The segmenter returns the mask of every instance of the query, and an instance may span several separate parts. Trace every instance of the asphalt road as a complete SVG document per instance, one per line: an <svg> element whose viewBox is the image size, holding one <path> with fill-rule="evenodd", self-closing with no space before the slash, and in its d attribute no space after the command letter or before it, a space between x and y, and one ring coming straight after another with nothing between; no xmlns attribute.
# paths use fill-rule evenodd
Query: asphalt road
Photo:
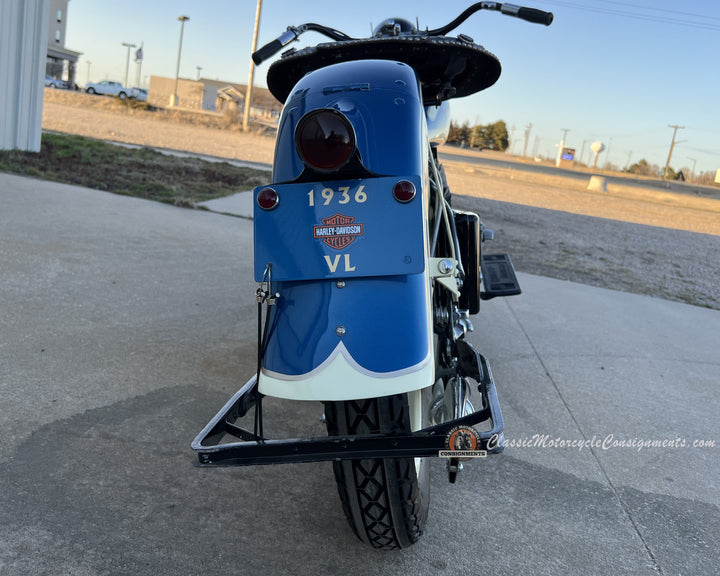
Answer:
<svg viewBox="0 0 720 576"><path fill-rule="evenodd" d="M251 222L230 216L189 210L52 183L0 174L0 494L0 575L113 575L340 574L637 575L716 574L720 559L719 447L695 446L698 441L720 442L718 384L720 311L522 274L523 296L485 302L472 339L492 363L511 447L503 454L469 465L453 487L447 483L441 461L433 461L430 521L421 543L407 550L385 554L362 547L345 524L328 463L230 469L197 469L189 445L194 436L254 370L255 286L251 279ZM322 433L319 404L274 401L267 405L266 426L277 437ZM664 447L621 446L636 441L667 441Z"/></svg>
<svg viewBox="0 0 720 576"><path fill-rule="evenodd" d="M452 148L445 146L440 155L441 159L447 161L465 162L471 164L490 166L496 168L525 171L530 173L565 177L587 182L593 171L582 171L559 167L515 161L511 156L506 159L493 156L478 154L455 154L448 151ZM615 184L627 186L635 186L645 188L656 188L661 191L671 189L674 193L689 194L695 196L719 197L717 189L699 186L678 181L666 182L659 180L638 179L631 176L626 177L615 174L610 174L599 171L595 174L603 176L608 184Z"/></svg>

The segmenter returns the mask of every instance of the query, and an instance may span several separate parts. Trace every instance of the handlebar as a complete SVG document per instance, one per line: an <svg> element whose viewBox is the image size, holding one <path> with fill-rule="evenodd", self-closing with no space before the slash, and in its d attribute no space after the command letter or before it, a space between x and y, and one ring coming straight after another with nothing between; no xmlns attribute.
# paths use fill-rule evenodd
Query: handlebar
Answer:
<svg viewBox="0 0 720 576"><path fill-rule="evenodd" d="M321 25L313 23L307 23L297 27L289 26L284 33L252 54L253 61L258 65L265 60L271 57L292 41L296 40L301 34L307 31L316 31L334 40L338 41L353 40L353 38L337 30Z"/></svg>
<svg viewBox="0 0 720 576"><path fill-rule="evenodd" d="M472 5L451 22L443 27L416 33L421 36L443 36L454 29L470 17L474 13L484 9L495 11L533 23L549 26L554 18L553 13L531 8L488 1L483 1ZM297 27L291 26L279 37L263 46L251 55L253 60L257 65L270 58L291 42L298 39L301 34L310 30L318 32L336 41L355 40L355 39L335 29L312 23L307 23Z"/></svg>
<svg viewBox="0 0 720 576"><path fill-rule="evenodd" d="M554 17L552 13L532 8L528 8L509 4L503 4L498 2L484 1L472 5L463 12L454 20L448 24L440 28L426 32L430 36L443 36L454 29L465 21L473 14L483 9L487 10L498 11L506 15L517 17L532 23L542 24L548 27L552 22Z"/></svg>
<svg viewBox="0 0 720 576"><path fill-rule="evenodd" d="M520 7L508 4L504 4L501 9L502 13L517 17L529 22L549 26L552 22L554 17L553 13L527 7Z"/></svg>
<svg viewBox="0 0 720 576"><path fill-rule="evenodd" d="M278 52L285 46L298 38L300 32L295 32L294 28L288 28L288 30L279 37L267 44L263 46L258 50L252 54L253 61L258 65Z"/></svg>

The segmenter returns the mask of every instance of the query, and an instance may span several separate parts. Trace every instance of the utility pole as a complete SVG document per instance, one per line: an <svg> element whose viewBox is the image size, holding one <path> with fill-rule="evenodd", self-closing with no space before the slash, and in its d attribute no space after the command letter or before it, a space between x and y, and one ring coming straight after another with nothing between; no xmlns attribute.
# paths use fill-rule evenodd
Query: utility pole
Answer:
<svg viewBox="0 0 720 576"><path fill-rule="evenodd" d="M631 150L628 154L628 156L624 171L624 172L628 172L630 164L632 153L632 151Z"/></svg>
<svg viewBox="0 0 720 576"><path fill-rule="evenodd" d="M560 143L556 160L556 167L559 167L560 165L562 155L565 144L566 135L571 130L567 129L560 129L563 133L563 135Z"/></svg>
<svg viewBox="0 0 720 576"><path fill-rule="evenodd" d="M674 125L667 125L674 129L670 148L669 153L663 174L663 180L667 180L667 175L671 159L675 143L675 140L678 129L684 129L684 126Z"/></svg>
<svg viewBox="0 0 720 576"><path fill-rule="evenodd" d="M535 136L534 144L533 149L533 157L537 158L540 144L541 138L537 136Z"/></svg>
<svg viewBox="0 0 720 576"><path fill-rule="evenodd" d="M181 55L183 38L184 26L185 22L191 19L185 15L181 15L176 19L181 22L180 36L178 53L175 82L174 92L171 96L170 106L174 107L179 105L178 95L179 73Z"/></svg>
<svg viewBox="0 0 720 576"><path fill-rule="evenodd" d="M523 156L524 158L527 154L527 149L529 138L531 131L532 127L532 123L529 123L526 127L524 132L525 138L522 157Z"/></svg>
<svg viewBox="0 0 720 576"><path fill-rule="evenodd" d="M510 130L509 140L509 144L507 150L506 148L506 153L510 153L513 145L513 140L514 132L516 128L514 124Z"/></svg>
<svg viewBox="0 0 720 576"><path fill-rule="evenodd" d="M255 65L251 58L250 65L250 69L247 90L246 88L243 119L243 130L248 131L249 118L252 95L254 79L254 69ZM262 0L258 0L257 3L251 53L254 53L257 49L257 43L262 6Z"/></svg>
<svg viewBox="0 0 720 576"><path fill-rule="evenodd" d="M583 162L584 151L587 141L588 140L583 140L583 141L580 153L577 157L577 159L581 162Z"/></svg>

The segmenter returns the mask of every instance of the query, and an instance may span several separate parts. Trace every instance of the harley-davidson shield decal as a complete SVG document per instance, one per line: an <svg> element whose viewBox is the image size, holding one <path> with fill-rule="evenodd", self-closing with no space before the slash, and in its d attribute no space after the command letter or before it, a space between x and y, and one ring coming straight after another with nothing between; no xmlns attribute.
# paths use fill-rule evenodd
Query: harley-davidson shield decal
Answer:
<svg viewBox="0 0 720 576"><path fill-rule="evenodd" d="M358 236L362 236L364 232L363 224L355 223L355 217L351 216L346 216L338 213L330 217L322 219L323 226L314 226L314 238L320 239L328 246L336 250L342 250L351 244Z"/></svg>

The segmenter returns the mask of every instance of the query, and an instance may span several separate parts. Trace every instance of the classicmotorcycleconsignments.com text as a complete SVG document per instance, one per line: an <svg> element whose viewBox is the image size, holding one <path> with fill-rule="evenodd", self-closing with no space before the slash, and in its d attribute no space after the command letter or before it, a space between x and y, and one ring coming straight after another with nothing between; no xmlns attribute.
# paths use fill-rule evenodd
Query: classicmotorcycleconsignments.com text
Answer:
<svg viewBox="0 0 720 576"><path fill-rule="evenodd" d="M506 448L569 448L578 450L589 449L609 450L614 449L633 449L639 452L644 449L714 448L717 444L715 440L699 439L688 439L680 437L668 439L620 438L611 433L604 436L595 435L590 438L569 439L560 437L553 437L548 434L537 434L521 438L510 438L499 436L493 436L488 442L488 449L490 450L499 446Z"/></svg>

